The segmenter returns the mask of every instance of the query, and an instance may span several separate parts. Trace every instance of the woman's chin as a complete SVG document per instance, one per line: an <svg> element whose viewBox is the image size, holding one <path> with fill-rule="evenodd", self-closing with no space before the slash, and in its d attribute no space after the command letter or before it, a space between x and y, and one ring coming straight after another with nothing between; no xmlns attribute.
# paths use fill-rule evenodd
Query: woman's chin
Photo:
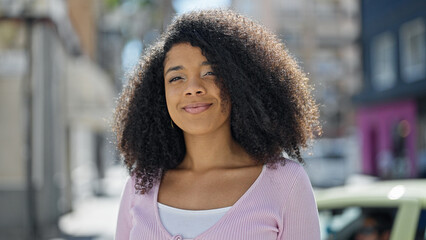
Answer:
<svg viewBox="0 0 426 240"><path fill-rule="evenodd" d="M209 129L207 129L203 127L193 127L184 129L181 130L185 133L184 134L192 135L196 136L194 135L198 135L200 136L210 134L208 133L213 132Z"/></svg>

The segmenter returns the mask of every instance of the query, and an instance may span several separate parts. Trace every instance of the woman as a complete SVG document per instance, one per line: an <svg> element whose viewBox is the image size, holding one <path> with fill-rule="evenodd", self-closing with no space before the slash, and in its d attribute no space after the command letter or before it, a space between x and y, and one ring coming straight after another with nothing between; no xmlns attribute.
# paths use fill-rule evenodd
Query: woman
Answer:
<svg viewBox="0 0 426 240"><path fill-rule="evenodd" d="M233 12L224 10L211 10L188 13L177 18L159 40L142 59L134 76L122 93L116 109L114 129L117 135L118 145L131 176L124 189L119 212L116 239L298 239L319 239L319 226L316 206L309 180L301 164L282 158L282 152L302 163L299 148L304 147L315 131L319 131L317 106L312 98L308 80L277 38L263 27L247 18Z"/></svg>

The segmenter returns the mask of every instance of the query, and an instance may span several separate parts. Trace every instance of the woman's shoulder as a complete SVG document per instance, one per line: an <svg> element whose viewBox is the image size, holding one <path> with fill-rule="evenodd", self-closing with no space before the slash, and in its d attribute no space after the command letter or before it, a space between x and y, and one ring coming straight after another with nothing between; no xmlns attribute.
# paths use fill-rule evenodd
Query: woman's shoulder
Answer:
<svg viewBox="0 0 426 240"><path fill-rule="evenodd" d="M268 170L268 175L267 173L269 179L268 183L270 183L274 185L282 191L290 191L297 185L302 185L311 186L309 179L303 165L299 163L289 159L285 159L284 161L273 164L267 166Z"/></svg>
<svg viewBox="0 0 426 240"><path fill-rule="evenodd" d="M122 195L126 194L127 195L133 195L135 192L135 177L131 175L128 175L124 181L124 185L122 193Z"/></svg>
<svg viewBox="0 0 426 240"><path fill-rule="evenodd" d="M289 180L294 178L302 174L306 174L303 166L301 163L288 159L283 159L282 161L275 163L271 164L267 164L267 168L268 168L270 173L275 177L284 180Z"/></svg>

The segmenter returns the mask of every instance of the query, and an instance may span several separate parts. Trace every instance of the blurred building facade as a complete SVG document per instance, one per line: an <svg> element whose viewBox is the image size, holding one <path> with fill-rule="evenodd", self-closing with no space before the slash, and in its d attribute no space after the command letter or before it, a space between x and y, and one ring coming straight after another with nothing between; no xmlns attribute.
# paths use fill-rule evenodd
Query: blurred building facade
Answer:
<svg viewBox="0 0 426 240"><path fill-rule="evenodd" d="M357 120L362 149L362 167L364 173L389 178L401 178L421 176L425 177L426 167L426 41L425 33L426 13L426 2L422 0L379 0L373 1L361 0L362 20L363 65L364 71L362 91L353 99L358 103Z"/></svg>
<svg viewBox="0 0 426 240"><path fill-rule="evenodd" d="M105 120L111 114L114 96L114 84L110 76L96 64L97 44L97 1L23 0L0 2L0 133L0 239L46 239L58 236L57 221L61 214L72 210L76 189L87 188L88 184L97 179L97 166L108 154L107 143L102 140L107 133L108 125ZM86 183L72 181L77 176L86 176Z"/></svg>
<svg viewBox="0 0 426 240"><path fill-rule="evenodd" d="M354 110L350 97L359 91L361 78L361 60L359 43L360 25L359 5L358 1L348 0L267 0L263 1L247 0L232 0L232 7L238 11L253 17L270 29L279 34L291 54L295 56L315 87L315 97L320 104L321 118L325 138L337 138L346 136L352 133Z"/></svg>
<svg viewBox="0 0 426 240"><path fill-rule="evenodd" d="M232 0L232 7L238 11L255 18L261 23L279 35L290 52L297 60L308 76L315 89L314 94L317 101L320 105L320 119L323 130L322 138L316 140L311 148L303 152L303 156L307 161L307 171L314 187L327 187L345 184L347 176L361 171L359 146L356 136L355 117L355 107L352 102L351 97L359 91L361 84L362 70L360 49L360 17L359 0L266 0L262 1L248 0Z"/></svg>

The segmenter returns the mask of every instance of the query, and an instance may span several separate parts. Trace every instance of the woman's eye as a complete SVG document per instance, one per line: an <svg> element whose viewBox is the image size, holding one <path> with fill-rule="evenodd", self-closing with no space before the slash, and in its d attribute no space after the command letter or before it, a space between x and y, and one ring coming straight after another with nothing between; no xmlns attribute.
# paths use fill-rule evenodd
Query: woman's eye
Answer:
<svg viewBox="0 0 426 240"><path fill-rule="evenodd" d="M174 77L170 79L169 82L170 83L176 81L183 78L180 77Z"/></svg>
<svg viewBox="0 0 426 240"><path fill-rule="evenodd" d="M215 76L214 75L216 74L213 72L208 72L204 74L204 76L211 75Z"/></svg>

